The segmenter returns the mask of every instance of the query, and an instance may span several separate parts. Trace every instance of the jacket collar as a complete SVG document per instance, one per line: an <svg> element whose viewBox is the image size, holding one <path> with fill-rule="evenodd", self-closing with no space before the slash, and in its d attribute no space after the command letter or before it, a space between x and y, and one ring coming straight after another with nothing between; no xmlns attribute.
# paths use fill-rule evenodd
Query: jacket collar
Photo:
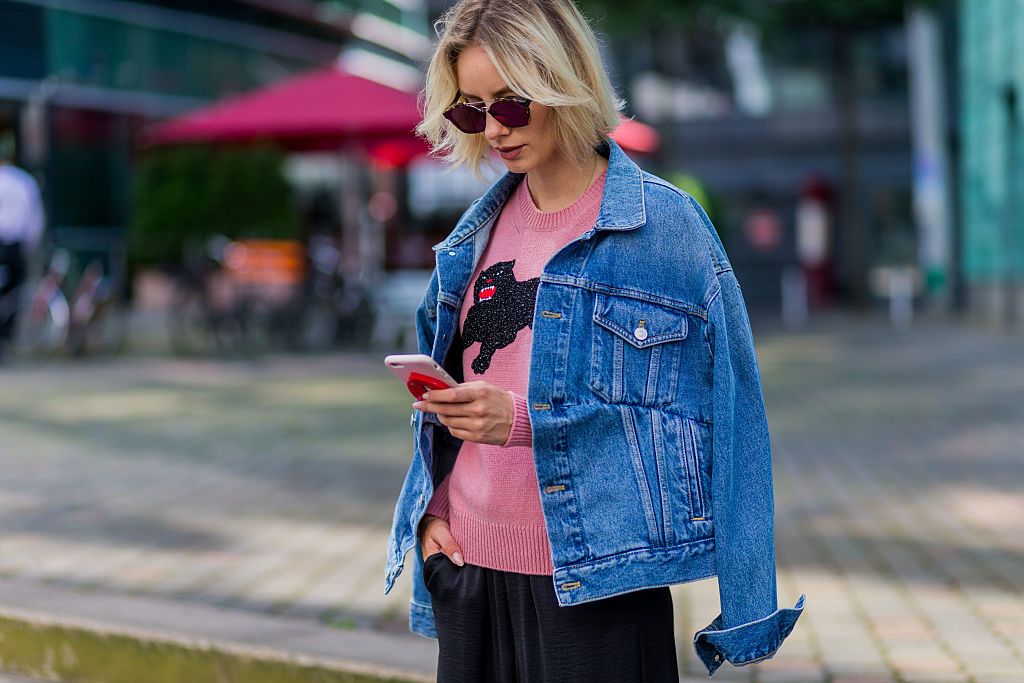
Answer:
<svg viewBox="0 0 1024 683"><path fill-rule="evenodd" d="M627 230L637 228L646 222L642 171L625 153L613 139L607 138L604 144L598 147L598 152L607 157L609 161L601 203L595 227L599 230ZM438 250L453 246L471 236L493 217L526 174L507 171L485 193L459 222L449 236L431 248Z"/></svg>

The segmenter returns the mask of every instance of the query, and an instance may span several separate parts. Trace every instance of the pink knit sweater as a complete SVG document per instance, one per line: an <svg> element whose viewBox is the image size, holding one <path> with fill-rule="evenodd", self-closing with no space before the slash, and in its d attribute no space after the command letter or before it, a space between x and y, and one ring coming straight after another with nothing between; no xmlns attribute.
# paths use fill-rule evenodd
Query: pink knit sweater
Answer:
<svg viewBox="0 0 1024 683"><path fill-rule="evenodd" d="M600 208L606 173L602 173L572 205L555 212L539 211L530 196L527 176L518 186L504 206L467 291L459 316L463 342L464 381L485 380L511 393L516 410L508 440L502 446L463 441L452 471L438 486L425 512L448 520L466 563L507 571L529 574L553 574L553 569L533 457L530 418L526 400L532 337L532 320L539 277L545 265L558 250L594 225Z"/></svg>

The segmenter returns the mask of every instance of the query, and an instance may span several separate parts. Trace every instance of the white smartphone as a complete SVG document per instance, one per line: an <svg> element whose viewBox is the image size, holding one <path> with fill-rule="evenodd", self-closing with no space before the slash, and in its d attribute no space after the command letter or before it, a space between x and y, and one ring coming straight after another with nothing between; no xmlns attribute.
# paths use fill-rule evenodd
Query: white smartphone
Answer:
<svg viewBox="0 0 1024 683"><path fill-rule="evenodd" d="M424 354L396 354L387 356L384 360L385 364L398 379L402 381L417 400L422 400L422 394L429 389L443 389L457 386L458 382L451 377L440 365L429 356Z"/></svg>

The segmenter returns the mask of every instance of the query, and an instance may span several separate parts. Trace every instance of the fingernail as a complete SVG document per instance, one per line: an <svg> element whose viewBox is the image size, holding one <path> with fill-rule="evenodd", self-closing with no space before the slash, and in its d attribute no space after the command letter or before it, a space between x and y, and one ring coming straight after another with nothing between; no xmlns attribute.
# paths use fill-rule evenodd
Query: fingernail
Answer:
<svg viewBox="0 0 1024 683"><path fill-rule="evenodd" d="M429 391L425 391L421 396L422 400L429 400Z"/></svg>
<svg viewBox="0 0 1024 683"><path fill-rule="evenodd" d="M464 561L462 556L460 552L456 551L452 556L453 561L460 567L464 565Z"/></svg>

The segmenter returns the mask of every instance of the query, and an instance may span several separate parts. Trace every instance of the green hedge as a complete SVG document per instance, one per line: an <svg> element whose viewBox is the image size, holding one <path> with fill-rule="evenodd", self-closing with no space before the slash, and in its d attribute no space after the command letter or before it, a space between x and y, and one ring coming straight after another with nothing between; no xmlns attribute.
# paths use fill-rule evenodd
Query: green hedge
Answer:
<svg viewBox="0 0 1024 683"><path fill-rule="evenodd" d="M291 192L283 173L284 153L273 147L217 148L190 146L151 150L141 161L136 186L134 221L130 232L129 253L134 265L160 265L180 262L185 245L215 233L225 234L230 237L264 237L287 238L297 236L297 218L291 204Z"/></svg>

